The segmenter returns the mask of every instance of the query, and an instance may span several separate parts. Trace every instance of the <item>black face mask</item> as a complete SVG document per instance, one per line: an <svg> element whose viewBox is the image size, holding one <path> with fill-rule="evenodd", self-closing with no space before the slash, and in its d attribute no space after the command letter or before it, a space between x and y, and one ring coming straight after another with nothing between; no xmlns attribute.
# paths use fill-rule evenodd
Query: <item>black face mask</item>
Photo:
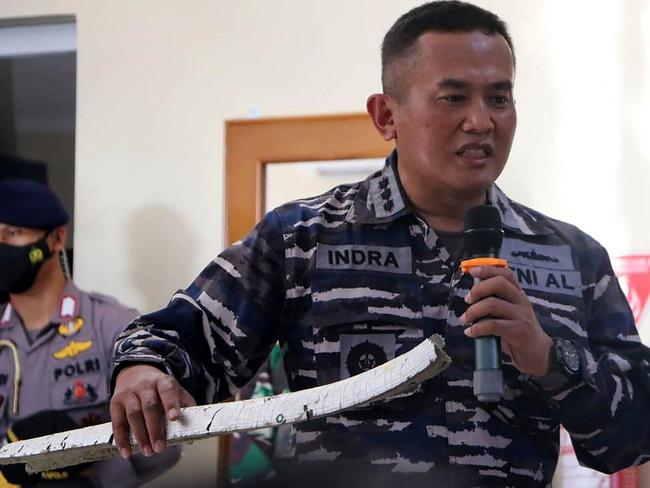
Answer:
<svg viewBox="0 0 650 488"><path fill-rule="evenodd" d="M47 233L44 237L34 243L24 246L14 246L6 244L0 244L0 296L4 293L15 294L23 293L31 288L43 263L52 256L51 252L46 241Z"/></svg>

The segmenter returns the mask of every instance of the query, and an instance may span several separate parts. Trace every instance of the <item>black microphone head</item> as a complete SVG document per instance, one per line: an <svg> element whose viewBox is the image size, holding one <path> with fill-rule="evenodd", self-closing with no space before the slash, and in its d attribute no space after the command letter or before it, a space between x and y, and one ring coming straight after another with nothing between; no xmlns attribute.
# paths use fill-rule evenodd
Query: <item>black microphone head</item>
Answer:
<svg viewBox="0 0 650 488"><path fill-rule="evenodd" d="M493 205L481 205L472 207L467 211L465 219L465 224L464 228L466 232L477 229L491 229L502 230L502 224L499 212Z"/></svg>
<svg viewBox="0 0 650 488"><path fill-rule="evenodd" d="M481 257L498 257L502 242L503 237L502 222L498 210L494 207L490 205L483 205L470 208L466 214L464 230L465 240L465 250L464 255L465 259L471 259Z"/></svg>

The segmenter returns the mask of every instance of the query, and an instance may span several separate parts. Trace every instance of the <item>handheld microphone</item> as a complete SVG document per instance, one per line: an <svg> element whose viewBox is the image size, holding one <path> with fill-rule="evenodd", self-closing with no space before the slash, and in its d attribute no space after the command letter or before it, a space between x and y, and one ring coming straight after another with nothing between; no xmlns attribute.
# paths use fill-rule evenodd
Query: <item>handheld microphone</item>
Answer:
<svg viewBox="0 0 650 488"><path fill-rule="evenodd" d="M502 243L503 237L502 223L498 210L490 205L481 205L469 209L466 215L464 231L465 243L464 258L460 265L464 274L474 267L489 265L503 267L507 267L507 261L498 257ZM475 369L473 377L473 391L478 400L482 402L498 402L503 392L503 375L500 366L500 342L498 337L492 336L483 336L475 339Z"/></svg>

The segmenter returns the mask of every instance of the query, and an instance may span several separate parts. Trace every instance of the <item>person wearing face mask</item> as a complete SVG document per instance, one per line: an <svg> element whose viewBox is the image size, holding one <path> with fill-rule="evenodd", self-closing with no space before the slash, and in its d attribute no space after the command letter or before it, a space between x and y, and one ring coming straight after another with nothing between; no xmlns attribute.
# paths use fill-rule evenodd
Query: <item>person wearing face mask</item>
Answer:
<svg viewBox="0 0 650 488"><path fill-rule="evenodd" d="M67 234L68 214L57 196L45 185L34 181L14 179L0 182L0 297L5 296L6 303L0 305L0 437L5 443L109 421L107 385L111 350L116 338L129 321L137 315L137 311L121 304L112 297L81 291L72 281L62 260ZM140 456L127 460L118 459L36 474L27 474L22 465L1 467L0 487L8 485L75 487L135 487L157 476L177 462L180 452L175 448L168 453L151 458Z"/></svg>

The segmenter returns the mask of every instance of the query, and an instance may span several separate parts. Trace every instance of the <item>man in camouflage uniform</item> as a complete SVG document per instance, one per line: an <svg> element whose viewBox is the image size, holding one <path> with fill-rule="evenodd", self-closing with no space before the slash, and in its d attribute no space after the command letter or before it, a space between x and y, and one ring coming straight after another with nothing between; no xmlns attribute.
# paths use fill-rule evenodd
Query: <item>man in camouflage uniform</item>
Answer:
<svg viewBox="0 0 650 488"><path fill-rule="evenodd" d="M114 298L80 290L66 275L58 261L66 243L68 215L58 198L46 185L33 181L16 179L0 182L0 292L8 293L9 301L0 305L0 438L6 443L108 421L108 378L111 352L115 339L137 312L117 302ZM180 454L176 448L154 459L137 456L128 461L118 459L67 469L28 475L22 465L1 467L0 487L6 480L21 486L96 487L127 488L138 486L158 475L176 463Z"/></svg>
<svg viewBox="0 0 650 488"><path fill-rule="evenodd" d="M510 200L494 183L506 163L517 123L513 100L514 54L505 24L493 14L468 4L452 1L427 3L402 16L385 36L382 51L384 93L370 96L367 108L381 136L397 143L384 168L360 183L340 186L318 197L292 202L269 212L248 236L219 255L186 290L175 295L166 309L136 319L116 345L117 378L111 407L116 443L128 455L128 427L142 445L163 449L162 413L176 420L179 406L194 398L200 403L217 401L233 394L255 374L277 340L283 345L290 389L298 390L338 381L406 352L432 333L443 334L452 365L412 395L369 408L295 425L295 462L285 486L526 487L549 486L558 459L559 425L567 427L581 463L608 473L649 459L650 352L640 343L630 310L614 276L606 251L594 240L571 225L550 218ZM459 269L465 213L470 207L488 203L500 212L505 234L501 255L510 261L510 270L485 265L464 275ZM498 403L482 403L473 395L474 338L487 335L499 336L504 357L504 394Z"/></svg>

